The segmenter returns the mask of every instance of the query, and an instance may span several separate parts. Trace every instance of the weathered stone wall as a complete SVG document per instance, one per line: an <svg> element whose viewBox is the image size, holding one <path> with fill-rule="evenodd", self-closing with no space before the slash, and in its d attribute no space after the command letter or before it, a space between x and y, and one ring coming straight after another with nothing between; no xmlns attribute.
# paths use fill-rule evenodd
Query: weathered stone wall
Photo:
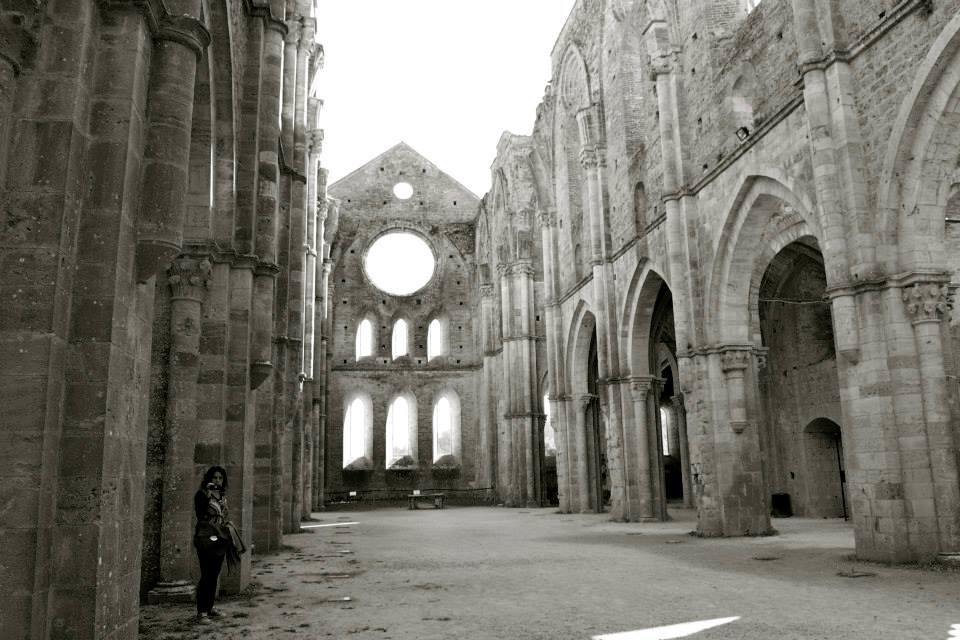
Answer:
<svg viewBox="0 0 960 640"><path fill-rule="evenodd" d="M331 499L341 498L356 490L362 500L404 496L412 489L486 489L477 485L479 422L477 395L480 363L476 311L479 305L475 292L474 221L478 202L475 196L405 144L400 144L331 186L329 193L339 201L339 223L331 257L329 373L326 440L326 491ZM407 230L426 240L437 260L431 282L410 296L393 296L376 288L366 275L363 262L368 248L379 236L392 230ZM417 409L417 461L414 469L386 470L385 429L389 404L401 392L414 395ZM372 401L372 471L343 470L343 421L347 405L358 392L366 393ZM454 391L460 400L461 457L455 470L433 466L433 410L442 391ZM428 327L434 318L446 323L447 354L427 360ZM358 326L365 317L373 322L373 356L357 361L355 348ZM409 328L409 355L393 360L391 339L395 321L405 319ZM397 199L392 190L399 181L412 185L414 192L408 200Z"/></svg>
<svg viewBox="0 0 960 640"><path fill-rule="evenodd" d="M838 485L820 493L809 479L826 474L832 426L839 424L858 553L880 559L928 558L958 546L957 393L945 283L956 279L952 234L943 232L956 184L959 21L956 2L814 2L810 0L765 0L751 13L740 0L676 3L584 0L576 4L553 49L554 77L539 108L527 158L534 169L529 180L511 181L503 202L517 191L535 191L542 237L547 358L536 367L550 382L558 430L561 509L583 510L597 480L585 457L586 390L584 336L597 324L602 409L606 417L614 518L661 517L656 441L664 390L657 358L677 359L679 394L672 400L688 443L686 470L695 495L701 535L758 534L769 528L769 495L790 492L798 512L824 514L839 495ZM653 305L663 286L672 294L676 353L657 354ZM790 276L768 299L779 264L799 246L824 272ZM648 209L644 226L625 214L644 199L636 183L643 182ZM811 307L774 302L785 294L801 296ZM513 150L500 147L497 163L516 162ZM507 368L504 383L522 383L523 373ZM587 245L592 269L579 266ZM481 238L495 251L498 237Z"/></svg>
<svg viewBox="0 0 960 640"><path fill-rule="evenodd" d="M210 3L189 0L125 3L56 0L5 4L0 11L0 255L5 275L0 294L6 312L0 322L0 401L4 476L0 491L17 516L2 523L0 538L10 553L2 564L3 634L19 638L135 638L139 598L190 598L194 573L192 496L206 467L221 463L230 475L230 514L250 544L261 537L253 521L255 412L284 416L289 439L305 442L318 425L285 407L314 402L289 385L277 405L260 391L278 368L270 353L278 339L303 342L305 305L306 254L318 247L305 233L319 215L305 193L325 202L325 190L317 188L316 160L320 150L315 111L307 113L307 87L323 58L313 38L312 3L301 0L277 11L259 0ZM283 448L271 451L269 480L302 497L313 460ZM291 311L295 335L275 335L273 305L276 282L295 292ZM285 127L295 142L282 162L287 181L301 185L279 190L278 119L283 96L294 114ZM284 83L279 71L284 36L296 57L298 73ZM240 572L223 581L224 589L242 589L249 577L249 553ZM281 263L276 244L280 225L291 229ZM292 501L286 511L289 531L303 512ZM278 509L269 520L279 532L283 512ZM264 552L280 543L276 536L256 548ZM304 372L293 357L294 378ZM254 279L264 286L255 300ZM250 320L259 313L257 334Z"/></svg>

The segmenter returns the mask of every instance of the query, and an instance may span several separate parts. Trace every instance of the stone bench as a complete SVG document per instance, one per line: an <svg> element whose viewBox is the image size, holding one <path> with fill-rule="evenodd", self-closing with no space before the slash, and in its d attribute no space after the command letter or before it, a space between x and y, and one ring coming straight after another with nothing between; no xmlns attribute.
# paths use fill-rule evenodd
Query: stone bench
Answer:
<svg viewBox="0 0 960 640"><path fill-rule="evenodd" d="M408 494L409 505L409 509L414 510L418 509L418 503L423 502L429 502L433 504L434 508L439 509L444 509L445 495L444 493L432 493L430 494Z"/></svg>

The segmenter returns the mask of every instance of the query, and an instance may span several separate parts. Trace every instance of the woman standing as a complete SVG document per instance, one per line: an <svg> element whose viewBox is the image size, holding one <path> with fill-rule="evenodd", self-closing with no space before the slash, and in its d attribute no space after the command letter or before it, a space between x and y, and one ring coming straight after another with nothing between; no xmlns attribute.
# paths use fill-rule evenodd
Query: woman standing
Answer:
<svg viewBox="0 0 960 640"><path fill-rule="evenodd" d="M223 616L214 607L219 575L226 557L232 546L227 517L226 493L228 484L226 472L221 466L212 466L205 473L199 489L194 496L195 510L197 521L194 538L194 545L197 551L200 569L200 578L196 588L197 622L203 624L210 624L210 618Z"/></svg>

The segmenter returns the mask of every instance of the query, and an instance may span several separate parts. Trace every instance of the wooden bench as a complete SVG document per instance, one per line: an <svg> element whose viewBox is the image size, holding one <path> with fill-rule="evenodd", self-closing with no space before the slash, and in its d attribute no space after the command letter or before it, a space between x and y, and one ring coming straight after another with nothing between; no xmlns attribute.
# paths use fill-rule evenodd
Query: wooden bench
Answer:
<svg viewBox="0 0 960 640"><path fill-rule="evenodd" d="M423 502L429 502L433 504L434 508L439 509L444 509L445 493L431 493L429 494L408 494L409 505L409 509L414 510L418 509L418 503Z"/></svg>

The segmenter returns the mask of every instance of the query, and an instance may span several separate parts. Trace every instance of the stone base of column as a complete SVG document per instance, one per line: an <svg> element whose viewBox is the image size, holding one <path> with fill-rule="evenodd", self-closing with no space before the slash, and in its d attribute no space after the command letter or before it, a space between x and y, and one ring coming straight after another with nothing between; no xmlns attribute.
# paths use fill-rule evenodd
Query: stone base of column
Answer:
<svg viewBox="0 0 960 640"><path fill-rule="evenodd" d="M195 601L195 585L191 582L185 581L159 582L147 595L148 604L181 603L191 602Z"/></svg>

